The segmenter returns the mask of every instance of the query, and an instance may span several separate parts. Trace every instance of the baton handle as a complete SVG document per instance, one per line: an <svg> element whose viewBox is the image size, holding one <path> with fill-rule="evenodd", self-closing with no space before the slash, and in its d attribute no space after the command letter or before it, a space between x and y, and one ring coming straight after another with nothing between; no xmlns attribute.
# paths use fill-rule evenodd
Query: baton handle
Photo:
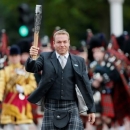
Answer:
<svg viewBox="0 0 130 130"><path fill-rule="evenodd" d="M38 33L34 33L34 46L37 47L38 47L38 39L39 37ZM36 60L37 56L35 56L31 57L35 60Z"/></svg>

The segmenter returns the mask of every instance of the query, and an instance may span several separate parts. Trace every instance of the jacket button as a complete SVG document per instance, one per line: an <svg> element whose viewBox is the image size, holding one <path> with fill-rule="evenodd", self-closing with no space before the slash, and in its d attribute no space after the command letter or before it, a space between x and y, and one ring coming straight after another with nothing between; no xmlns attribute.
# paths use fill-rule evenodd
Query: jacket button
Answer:
<svg viewBox="0 0 130 130"><path fill-rule="evenodd" d="M57 116L58 120L60 117L58 114Z"/></svg>

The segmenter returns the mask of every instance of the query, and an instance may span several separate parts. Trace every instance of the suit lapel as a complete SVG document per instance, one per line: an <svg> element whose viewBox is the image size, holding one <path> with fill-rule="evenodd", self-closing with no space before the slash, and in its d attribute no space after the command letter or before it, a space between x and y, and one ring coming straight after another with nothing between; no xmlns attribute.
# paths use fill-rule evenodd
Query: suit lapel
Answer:
<svg viewBox="0 0 130 130"><path fill-rule="evenodd" d="M82 76L79 68L79 64L76 58L74 58L76 57L71 54L70 55L72 64L74 70L78 75Z"/></svg>
<svg viewBox="0 0 130 130"><path fill-rule="evenodd" d="M75 72L79 75L82 76L79 68L79 64L76 58L75 59L75 55L74 57L71 53L70 56L72 64L74 71ZM58 73L58 65L57 58L55 52L53 52L51 56L51 59L50 60L55 69L56 73Z"/></svg>
<svg viewBox="0 0 130 130"><path fill-rule="evenodd" d="M55 52L53 52L51 56L51 59L50 60L55 69L56 73L58 73L58 65L57 58Z"/></svg>

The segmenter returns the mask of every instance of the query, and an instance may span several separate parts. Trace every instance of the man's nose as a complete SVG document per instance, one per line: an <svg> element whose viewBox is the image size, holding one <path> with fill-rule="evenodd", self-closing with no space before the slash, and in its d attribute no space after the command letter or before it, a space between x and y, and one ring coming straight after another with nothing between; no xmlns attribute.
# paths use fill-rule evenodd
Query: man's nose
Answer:
<svg viewBox="0 0 130 130"><path fill-rule="evenodd" d="M61 42L61 46L64 46L64 42Z"/></svg>

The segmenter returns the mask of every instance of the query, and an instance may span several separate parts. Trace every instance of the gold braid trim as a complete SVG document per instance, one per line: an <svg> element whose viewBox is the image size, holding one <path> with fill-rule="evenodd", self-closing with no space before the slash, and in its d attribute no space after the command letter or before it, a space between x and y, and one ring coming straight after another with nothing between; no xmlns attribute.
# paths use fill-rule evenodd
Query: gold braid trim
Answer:
<svg viewBox="0 0 130 130"><path fill-rule="evenodd" d="M3 103L3 106L2 115L9 115L16 118L16 120L21 120L26 118L27 119L33 119L31 108L31 105L28 103L26 107L23 107L21 114L18 107L11 104L9 104Z"/></svg>

